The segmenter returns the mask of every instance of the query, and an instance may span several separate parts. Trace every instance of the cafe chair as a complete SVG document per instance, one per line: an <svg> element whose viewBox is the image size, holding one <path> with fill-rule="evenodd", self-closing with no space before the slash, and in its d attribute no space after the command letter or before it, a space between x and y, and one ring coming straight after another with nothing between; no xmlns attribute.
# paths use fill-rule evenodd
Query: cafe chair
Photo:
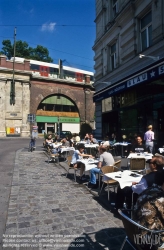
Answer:
<svg viewBox="0 0 164 250"><path fill-rule="evenodd" d="M116 170L113 172L120 171L121 171L121 160L119 160L115 162L113 166L114 166L114 170Z"/></svg>
<svg viewBox="0 0 164 250"><path fill-rule="evenodd" d="M135 221L130 218L124 213L119 209L118 212L120 214L122 222L123 222L124 227L126 235L126 236L121 246L120 250L123 250L124 247L126 242L133 248L131 249L138 250L142 250L141 246L140 245L141 239L138 238L141 236L141 230L145 230L143 231L149 233L153 240L155 236L155 235L159 234L160 235L164 230L151 230L141 225ZM164 248L160 249L162 250Z"/></svg>
<svg viewBox="0 0 164 250"><path fill-rule="evenodd" d="M113 172L116 172L121 170L121 160L119 160L115 162L113 166L114 167ZM101 177L103 177L104 174L103 173L99 173L98 180L99 178L99 188L100 190Z"/></svg>
<svg viewBox="0 0 164 250"><path fill-rule="evenodd" d="M140 173L144 173L146 170L146 162L145 158L131 158L130 160L130 164L129 168L132 172L133 171Z"/></svg>
<svg viewBox="0 0 164 250"><path fill-rule="evenodd" d="M51 145L46 145L46 151L45 152L48 158L48 165L50 161L57 161L55 162L59 163L59 154L57 153L53 153L53 146Z"/></svg>
<svg viewBox="0 0 164 250"><path fill-rule="evenodd" d="M74 180L76 183L76 173L79 169L80 171L80 168L74 168L73 164L71 164L72 158L72 157L71 155L67 156L67 158L66 162L68 166L67 174L66 175L66 179L68 175L70 170L72 170L70 169L74 170Z"/></svg>
<svg viewBox="0 0 164 250"><path fill-rule="evenodd" d="M103 184L102 185L99 196L101 193L105 182L106 185L107 183L108 193L108 202L110 198L110 188L113 188L115 193L115 187L116 187L120 184L115 180L111 179L107 177L106 176L106 180L104 177L104 180L102 179ZM103 166L101 169L103 175L109 173L115 172L118 171L115 167L114 169L114 166Z"/></svg>

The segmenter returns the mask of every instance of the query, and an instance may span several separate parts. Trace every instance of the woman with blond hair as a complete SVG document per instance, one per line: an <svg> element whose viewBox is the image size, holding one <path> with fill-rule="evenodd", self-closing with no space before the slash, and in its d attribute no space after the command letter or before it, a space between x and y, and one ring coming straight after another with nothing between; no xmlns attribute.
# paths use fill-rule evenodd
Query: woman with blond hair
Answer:
<svg viewBox="0 0 164 250"><path fill-rule="evenodd" d="M152 130L152 125L150 125L148 126L148 130L144 135L145 144L147 151L148 149L148 152L152 153L153 151L154 142L153 144L154 136L154 132Z"/></svg>

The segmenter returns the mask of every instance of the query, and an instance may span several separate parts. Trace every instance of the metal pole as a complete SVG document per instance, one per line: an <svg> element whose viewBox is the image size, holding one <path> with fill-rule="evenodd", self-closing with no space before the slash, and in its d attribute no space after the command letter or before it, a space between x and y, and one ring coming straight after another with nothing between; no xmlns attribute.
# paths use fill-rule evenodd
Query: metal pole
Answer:
<svg viewBox="0 0 164 250"><path fill-rule="evenodd" d="M58 133L60 139L60 117L58 115Z"/></svg>
<svg viewBox="0 0 164 250"><path fill-rule="evenodd" d="M14 105L15 103L15 58L16 44L16 27L14 30L14 51L13 66L13 75L11 85L11 102L10 100L11 105Z"/></svg>
<svg viewBox="0 0 164 250"><path fill-rule="evenodd" d="M14 83L15 69L15 58L16 44L16 27L14 30L14 52L13 65L13 83Z"/></svg>

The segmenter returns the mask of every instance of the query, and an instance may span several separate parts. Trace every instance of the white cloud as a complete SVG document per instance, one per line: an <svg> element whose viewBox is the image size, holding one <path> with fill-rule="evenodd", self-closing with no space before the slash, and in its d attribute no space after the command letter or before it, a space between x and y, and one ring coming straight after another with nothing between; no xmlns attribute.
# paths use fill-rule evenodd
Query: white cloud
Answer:
<svg viewBox="0 0 164 250"><path fill-rule="evenodd" d="M55 23L49 22L51 23L44 23L42 26L41 31L47 31L51 32L54 31L54 30L56 23Z"/></svg>

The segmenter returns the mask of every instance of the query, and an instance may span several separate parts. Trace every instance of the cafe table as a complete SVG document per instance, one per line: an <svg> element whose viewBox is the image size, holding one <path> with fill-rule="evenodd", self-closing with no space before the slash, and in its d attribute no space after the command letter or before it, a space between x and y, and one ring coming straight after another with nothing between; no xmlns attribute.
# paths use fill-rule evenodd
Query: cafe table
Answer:
<svg viewBox="0 0 164 250"><path fill-rule="evenodd" d="M61 143L52 143L53 148L57 148L61 146L63 144Z"/></svg>
<svg viewBox="0 0 164 250"><path fill-rule="evenodd" d="M87 150L89 147L89 154L91 155L92 154L91 151L92 148L98 148L99 146L99 144L94 143L96 144L88 143L90 144L87 143L85 144L84 145L84 146Z"/></svg>
<svg viewBox="0 0 164 250"><path fill-rule="evenodd" d="M108 179L110 178L119 182L120 186L121 190L122 189L127 186L131 186L132 184L132 182L139 182L141 179L143 175L137 173L137 174L129 170L124 170L123 172L120 171L104 174L104 176L103 178L108 178Z"/></svg>
<svg viewBox="0 0 164 250"><path fill-rule="evenodd" d="M87 159L78 159L77 162L80 162L84 164L85 166L85 170L83 171L88 171L93 168L96 168L99 161L97 160L99 159L95 159L89 158Z"/></svg>
<svg viewBox="0 0 164 250"><path fill-rule="evenodd" d="M128 157L127 158L127 159L134 158L145 158L146 161L152 159L153 155L153 154L145 152L146 153L130 153Z"/></svg>
<svg viewBox="0 0 164 250"><path fill-rule="evenodd" d="M164 153L164 148L160 148L157 150L161 153L160 154Z"/></svg>
<svg viewBox="0 0 164 250"><path fill-rule="evenodd" d="M121 146L121 157L124 157L124 152L122 151L124 151L123 148L124 147L126 147L132 143L124 142L117 142L112 145L113 147L120 146Z"/></svg>

